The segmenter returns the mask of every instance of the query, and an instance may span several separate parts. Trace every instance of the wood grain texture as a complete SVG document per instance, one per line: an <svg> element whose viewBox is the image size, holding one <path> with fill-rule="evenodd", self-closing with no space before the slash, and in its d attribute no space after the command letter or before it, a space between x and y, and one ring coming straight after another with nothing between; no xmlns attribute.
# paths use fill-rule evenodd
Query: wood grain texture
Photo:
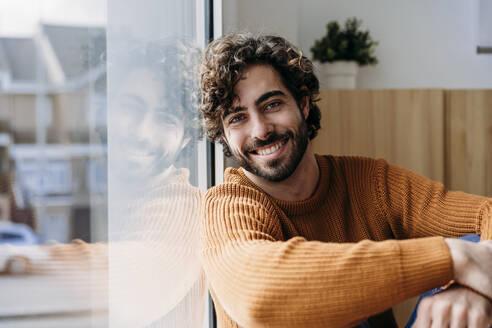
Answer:
<svg viewBox="0 0 492 328"><path fill-rule="evenodd" d="M315 152L322 154L347 155L357 155L378 158L384 158L389 162L412 170L434 180L444 182L444 91L436 89L418 90L323 90L320 95L321 99L319 104L322 113L321 128L318 136L313 142Z"/></svg>
<svg viewBox="0 0 492 328"><path fill-rule="evenodd" d="M459 190L470 193L492 197L492 90L451 90L446 92L446 180L448 188L452 190Z"/></svg>

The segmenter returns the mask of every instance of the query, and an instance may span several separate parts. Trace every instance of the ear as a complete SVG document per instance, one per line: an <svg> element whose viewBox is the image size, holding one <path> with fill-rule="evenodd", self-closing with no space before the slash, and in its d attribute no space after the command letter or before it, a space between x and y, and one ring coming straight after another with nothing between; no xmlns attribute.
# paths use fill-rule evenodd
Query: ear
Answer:
<svg viewBox="0 0 492 328"><path fill-rule="evenodd" d="M301 102L301 106L302 106L301 110L304 116L304 119L307 119L310 109L309 97L307 94ZM307 92L308 88L305 86L303 86L302 85L301 90L306 90Z"/></svg>

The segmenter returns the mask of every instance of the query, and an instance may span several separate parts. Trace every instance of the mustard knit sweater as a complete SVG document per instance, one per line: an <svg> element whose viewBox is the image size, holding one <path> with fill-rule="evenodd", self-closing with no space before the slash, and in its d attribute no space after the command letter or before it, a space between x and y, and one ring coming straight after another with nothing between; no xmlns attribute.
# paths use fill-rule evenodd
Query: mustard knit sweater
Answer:
<svg viewBox="0 0 492 328"><path fill-rule="evenodd" d="M446 190L442 185L404 169L387 164L384 160L350 157L317 156L321 179L314 193L308 200L291 202L274 199L252 183L241 170L227 169L225 176L225 183L209 190L204 199L203 239L202 260L216 308L220 327L351 327L376 314L381 313L402 301L446 283L453 278L452 259L443 237L453 237L477 232L487 239L492 236L492 199ZM392 315L391 311L379 316L384 318Z"/></svg>

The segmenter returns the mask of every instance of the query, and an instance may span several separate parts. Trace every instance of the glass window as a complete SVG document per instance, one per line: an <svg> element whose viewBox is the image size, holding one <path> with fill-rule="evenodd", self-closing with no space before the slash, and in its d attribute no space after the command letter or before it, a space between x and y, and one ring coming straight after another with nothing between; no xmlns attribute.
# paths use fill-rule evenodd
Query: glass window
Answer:
<svg viewBox="0 0 492 328"><path fill-rule="evenodd" d="M109 274L109 323L116 326L201 327L204 320L206 291L199 260L199 220L201 192L198 186L200 166L206 166L205 159L198 157L199 118L198 111L198 63L204 28L196 23L203 14L195 0L175 1L152 0L142 5L141 1L110 1L108 9L108 132L109 158L109 237L110 243Z"/></svg>
<svg viewBox="0 0 492 328"><path fill-rule="evenodd" d="M199 260L199 218L201 198L207 182L206 147L201 135L198 105L198 60L205 41L205 0L151 0L144 2L133 0L102 1L98 0L30 0L12 1L0 0L0 152L0 306L0 326L17 327L36 326L59 327L207 327L207 291Z"/></svg>

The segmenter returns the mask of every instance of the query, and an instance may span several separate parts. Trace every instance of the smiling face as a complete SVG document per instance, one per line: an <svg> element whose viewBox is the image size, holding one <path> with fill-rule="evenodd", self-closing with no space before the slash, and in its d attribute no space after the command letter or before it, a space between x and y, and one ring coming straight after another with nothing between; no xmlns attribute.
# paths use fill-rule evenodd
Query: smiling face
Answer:
<svg viewBox="0 0 492 328"><path fill-rule="evenodd" d="M256 64L248 67L244 70L241 79L234 88L234 92L237 97L231 109L223 115L222 120L224 131L223 137L230 149L232 154L242 167L255 175L270 181L282 181L293 174L305 153L308 143L307 126L304 119L308 115L309 107L305 105L301 111L296 101L283 83L280 75L272 66L264 64Z"/></svg>
<svg viewBox="0 0 492 328"><path fill-rule="evenodd" d="M164 93L163 86L150 70L142 68L131 71L118 93L116 100L116 105L118 109L118 117L114 124L118 139L118 160L123 163L128 175L140 178L150 177L160 173L173 164L177 156L189 140L185 136L184 123L179 111L169 106L163 98Z"/></svg>

